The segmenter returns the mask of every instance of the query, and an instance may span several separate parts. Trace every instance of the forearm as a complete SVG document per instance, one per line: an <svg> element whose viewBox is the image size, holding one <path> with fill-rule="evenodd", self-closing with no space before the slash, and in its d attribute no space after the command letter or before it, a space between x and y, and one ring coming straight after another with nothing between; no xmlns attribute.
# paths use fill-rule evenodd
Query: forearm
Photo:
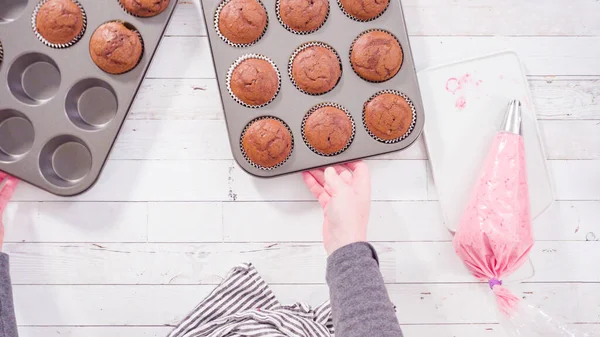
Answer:
<svg viewBox="0 0 600 337"><path fill-rule="evenodd" d="M0 337L18 337L13 301L12 288L9 269L9 259L8 254L0 253Z"/></svg>
<svg viewBox="0 0 600 337"><path fill-rule="evenodd" d="M329 286L335 332L338 337L392 337L403 336L395 314L395 309L390 300L381 275L375 251L368 243L355 243L336 250L328 259L327 272L327 281Z"/></svg>

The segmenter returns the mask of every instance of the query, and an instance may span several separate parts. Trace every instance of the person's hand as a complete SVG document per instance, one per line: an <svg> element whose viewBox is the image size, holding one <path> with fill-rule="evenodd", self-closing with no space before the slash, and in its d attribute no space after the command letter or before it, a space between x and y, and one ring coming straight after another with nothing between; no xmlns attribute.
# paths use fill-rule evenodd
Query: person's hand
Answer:
<svg viewBox="0 0 600 337"><path fill-rule="evenodd" d="M352 243L366 241L367 226L370 210L370 195L371 191L369 170L365 162L360 161L326 168L311 170L303 173L305 184L317 199L322 207L324 212L323 233L323 238L326 251L329 256L337 249Z"/></svg>
<svg viewBox="0 0 600 337"><path fill-rule="evenodd" d="M15 189L19 179L12 177L1 171L0 172L0 251L4 241L4 232L5 234L4 226L2 220L3 212Z"/></svg>

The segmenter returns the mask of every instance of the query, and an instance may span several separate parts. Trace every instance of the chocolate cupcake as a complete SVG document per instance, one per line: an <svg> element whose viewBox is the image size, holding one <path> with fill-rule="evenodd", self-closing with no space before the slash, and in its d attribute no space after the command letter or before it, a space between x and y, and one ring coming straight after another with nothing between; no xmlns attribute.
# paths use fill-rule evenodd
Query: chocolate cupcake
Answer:
<svg viewBox="0 0 600 337"><path fill-rule="evenodd" d="M288 70L290 78L294 85L302 92L313 95L318 95L326 93L332 90L340 80L342 71L341 60L333 48L321 42L311 42L301 46L295 51L290 60L290 64Z"/></svg>
<svg viewBox="0 0 600 337"><path fill-rule="evenodd" d="M125 23L114 21L105 23L96 29L90 40L89 48L91 57L93 61L99 68L108 73L113 74L121 74L132 70L139 62L143 53L143 43L141 37L137 31L129 28Z"/></svg>
<svg viewBox="0 0 600 337"><path fill-rule="evenodd" d="M404 94L394 90L385 90L375 94L364 104L363 111L363 122L365 127L370 135L377 140L387 143L394 143L406 138L414 128L416 117L416 111L414 106Z"/></svg>
<svg viewBox="0 0 600 337"><path fill-rule="evenodd" d="M299 34L307 34L318 30L325 22L329 13L329 0L277 0L276 5L276 10L279 21L285 28L292 32Z"/></svg>
<svg viewBox="0 0 600 337"><path fill-rule="evenodd" d="M257 0L225 0L218 8L215 17L215 24L222 39L226 42L238 47L251 45L260 39L266 30L268 22L268 18L265 7Z"/></svg>
<svg viewBox="0 0 600 337"><path fill-rule="evenodd" d="M363 79L372 82L383 82L388 80L396 75L400 69L403 61L403 53L399 42L391 33L379 30L373 30L362 33L353 43L350 52L350 59L353 70Z"/></svg>
<svg viewBox="0 0 600 337"><path fill-rule="evenodd" d="M387 8L389 4L389 0L337 0L340 7L345 14L351 18L355 20L364 22L373 20L380 16Z"/></svg>
<svg viewBox="0 0 600 337"><path fill-rule="evenodd" d="M169 0L119 0L120 3L123 9L129 13L135 16L142 17L152 17L157 15L163 12L167 8L169 4Z"/></svg>
<svg viewBox="0 0 600 337"><path fill-rule="evenodd" d="M34 11L34 16L32 22L34 31L37 37L45 44L54 48L66 48L76 43L84 34L87 22L85 13L82 6L77 2L73 0L45 0L40 2Z"/></svg>
<svg viewBox="0 0 600 337"><path fill-rule="evenodd" d="M256 108L261 107L271 102L276 96L279 91L280 85L280 75L274 63L262 55L250 54L242 57L235 62L230 69L227 75L227 85L231 95L237 102L247 107Z"/></svg>
<svg viewBox="0 0 600 337"><path fill-rule="evenodd" d="M312 151L320 155L329 156L337 155L347 149L353 139L355 131L355 126L348 112L344 110L341 106L331 103L322 103L312 108L305 117L302 124L302 135L305 142Z"/></svg>
<svg viewBox="0 0 600 337"><path fill-rule="evenodd" d="M290 155L293 149L293 139L290 131L283 121L273 117L262 117L249 123L242 135L241 142L241 146L243 154L249 162L258 168L265 169L272 169L277 167L284 163Z"/></svg>

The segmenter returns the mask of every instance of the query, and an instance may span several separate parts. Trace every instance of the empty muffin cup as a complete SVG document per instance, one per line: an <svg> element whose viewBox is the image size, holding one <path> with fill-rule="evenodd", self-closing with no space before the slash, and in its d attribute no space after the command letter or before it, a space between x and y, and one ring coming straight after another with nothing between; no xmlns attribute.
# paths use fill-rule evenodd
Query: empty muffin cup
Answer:
<svg viewBox="0 0 600 337"><path fill-rule="evenodd" d="M0 0L0 24L11 22L20 17L26 7L28 3L28 0Z"/></svg>
<svg viewBox="0 0 600 337"><path fill-rule="evenodd" d="M13 63L9 69L7 78L10 91L18 100L25 104L32 105L39 105L54 97L60 86L61 80L61 73L56 63L49 56L39 53L30 53L21 56Z"/></svg>
<svg viewBox="0 0 600 337"><path fill-rule="evenodd" d="M117 95L111 86L106 82L99 79L89 78L76 83L67 94L65 102L65 108L68 118L78 127L87 130L95 130L100 129L107 125L115 116L117 112L118 104Z"/></svg>
<svg viewBox="0 0 600 337"><path fill-rule="evenodd" d="M76 0L41 0L35 8L32 17L32 29L39 40L47 46L58 49L67 48L78 42L83 36L87 27L87 17L83 6Z"/></svg>
<svg viewBox="0 0 600 337"><path fill-rule="evenodd" d="M34 129L32 124L24 114L15 110L8 109L4 110L0 110L0 162L12 162L17 161L21 157L28 153L31 149L34 141L35 135Z"/></svg>
<svg viewBox="0 0 600 337"><path fill-rule="evenodd" d="M39 156L39 167L44 178L50 183L58 187L69 187L75 185L86 177L90 172L92 165L92 156L90 150L81 139L71 135L62 135L54 138L44 145Z"/></svg>

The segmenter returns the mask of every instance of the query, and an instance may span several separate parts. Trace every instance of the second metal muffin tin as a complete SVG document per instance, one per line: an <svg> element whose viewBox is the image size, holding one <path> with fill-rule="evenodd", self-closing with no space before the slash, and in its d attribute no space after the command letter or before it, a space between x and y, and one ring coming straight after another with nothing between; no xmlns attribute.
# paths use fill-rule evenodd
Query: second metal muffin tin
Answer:
<svg viewBox="0 0 600 337"><path fill-rule="evenodd" d="M0 1L0 40L5 55L0 65L0 140L0 170L6 172L52 193L67 196L78 194L90 188L96 181L101 171L177 2L171 0L168 8L159 15L149 18L140 18L131 15L121 8L118 0L78 0L87 14L87 26L83 37L71 47L58 49L47 46L37 38L32 27L32 15L39 0ZM89 51L90 37L102 23L119 20L131 25L140 32L144 45L144 52L139 63L133 70L121 75L112 75L104 72L93 63Z"/></svg>
<svg viewBox="0 0 600 337"><path fill-rule="evenodd" d="M368 22L357 22L344 14L335 0L329 0L330 11L328 19L321 28L313 33L302 35L292 33L282 26L276 16L276 0L261 0L268 13L268 26L264 35L259 41L248 47L232 47L220 38L214 24L215 12L222 0L201 0L208 35L227 125L232 152L239 165L248 172L256 176L271 177L308 169L404 149L412 144L421 134L424 123L423 106L400 0L390 0L389 6L379 18ZM281 90L272 102L262 108L247 108L236 102L229 94L226 82L227 73L234 62L243 55L252 53L266 56L276 64L281 74ZM288 75L288 64L290 57L298 47L304 43L313 41L326 43L334 48L342 59L342 77L337 86L331 91L323 95L313 96L302 93L293 85ZM380 83L370 83L360 78L352 69L349 56L351 44L361 33L370 29L381 29L392 33L400 42L404 56L403 64L399 72L390 80ZM416 109L416 124L410 135L397 143L386 144L372 138L365 129L362 118L363 104L376 92L389 89L397 90L409 97ZM338 103L350 112L356 125L356 132L352 143L346 151L334 156L322 156L310 150L303 140L301 129L304 116L312 107L324 102ZM263 116L273 116L281 119L291 128L294 141L294 148L289 158L282 166L269 170L256 168L246 160L240 147L240 137L247 124L254 119Z"/></svg>

